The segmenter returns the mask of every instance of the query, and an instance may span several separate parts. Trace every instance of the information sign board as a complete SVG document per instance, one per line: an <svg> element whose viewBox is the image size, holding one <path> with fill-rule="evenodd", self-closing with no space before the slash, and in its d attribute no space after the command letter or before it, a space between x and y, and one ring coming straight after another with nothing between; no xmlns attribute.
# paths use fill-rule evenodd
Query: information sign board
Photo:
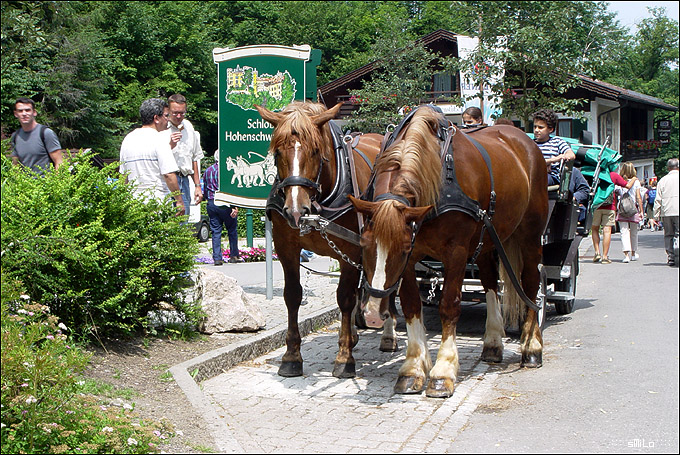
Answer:
<svg viewBox="0 0 680 455"><path fill-rule="evenodd" d="M217 64L218 78L219 190L215 197L215 205L234 205L247 208L264 208L272 184L276 175L276 167L272 156L267 153L274 126L262 119L254 106L260 105L272 111L279 111L295 100L301 101L316 96L316 67L320 62L320 51L314 50L308 45L290 47L274 45L265 45L223 49L217 48L213 50L213 60Z"/></svg>

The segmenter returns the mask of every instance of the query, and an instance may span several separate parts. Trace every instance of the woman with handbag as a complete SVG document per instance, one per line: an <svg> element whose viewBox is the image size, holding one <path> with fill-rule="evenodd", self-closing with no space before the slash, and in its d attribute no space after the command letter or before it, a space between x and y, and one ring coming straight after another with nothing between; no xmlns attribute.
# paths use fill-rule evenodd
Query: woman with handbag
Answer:
<svg viewBox="0 0 680 455"><path fill-rule="evenodd" d="M635 182L630 189L616 185L617 205L617 215L616 219L619 223L624 255L623 263L628 263L632 261L636 261L639 257L637 253L638 245L638 235L639 223L643 219L642 208L643 207L640 192L640 185L639 180L635 179ZM621 165L620 174L625 180L630 180L637 177L635 168L632 162L626 162Z"/></svg>

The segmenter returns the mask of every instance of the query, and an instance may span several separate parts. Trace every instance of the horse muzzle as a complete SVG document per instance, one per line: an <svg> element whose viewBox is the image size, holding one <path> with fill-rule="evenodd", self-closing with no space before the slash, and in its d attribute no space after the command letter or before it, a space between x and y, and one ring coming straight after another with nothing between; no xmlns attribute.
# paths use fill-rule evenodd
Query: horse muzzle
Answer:
<svg viewBox="0 0 680 455"><path fill-rule="evenodd" d="M378 329L382 327L389 316L387 305L382 304L384 299L378 299L371 296L363 310L363 314L367 327Z"/></svg>

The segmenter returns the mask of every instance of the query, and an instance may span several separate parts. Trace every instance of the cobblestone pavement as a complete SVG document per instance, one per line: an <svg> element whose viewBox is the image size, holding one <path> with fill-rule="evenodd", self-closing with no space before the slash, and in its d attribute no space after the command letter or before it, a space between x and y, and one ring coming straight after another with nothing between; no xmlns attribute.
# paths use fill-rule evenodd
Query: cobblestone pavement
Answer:
<svg viewBox="0 0 680 455"><path fill-rule="evenodd" d="M337 323L321 331L308 336L303 341L304 377L284 378L276 375L285 347L242 364L202 383L203 394L211 403L220 419L231 430L231 435L245 452L270 453L350 453L359 452L400 453L423 452L442 453L446 452L500 372L519 362L519 346L516 339L505 338L505 362L493 366L480 361L482 342L479 336L457 336L460 361L460 370L454 395L448 399L430 399L423 394L411 395L393 394L393 386L404 358L406 339L405 326L397 327L400 340L399 352L385 353L378 350L380 332L371 330L359 331L360 339L353 353L357 363L357 376L352 379L336 379L330 374L337 351L337 334L339 327ZM441 335L437 331L429 331L430 355L435 359Z"/></svg>

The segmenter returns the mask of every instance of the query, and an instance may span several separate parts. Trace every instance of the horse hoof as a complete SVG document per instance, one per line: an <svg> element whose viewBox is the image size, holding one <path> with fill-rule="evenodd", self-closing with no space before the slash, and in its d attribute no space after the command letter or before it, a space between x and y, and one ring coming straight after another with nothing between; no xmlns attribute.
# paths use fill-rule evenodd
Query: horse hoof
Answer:
<svg viewBox="0 0 680 455"><path fill-rule="evenodd" d="M381 339L379 350L383 352L394 352L398 351L398 342L396 338L382 338L384 339Z"/></svg>
<svg viewBox="0 0 680 455"><path fill-rule="evenodd" d="M426 397L437 398L447 398L453 395L454 388L454 384L452 380L447 378L431 378L428 384L426 392Z"/></svg>
<svg viewBox="0 0 680 455"><path fill-rule="evenodd" d="M297 377L303 375L303 369L302 365L303 365L301 361L289 361L287 362L282 362L278 371L278 376L289 377Z"/></svg>
<svg viewBox="0 0 680 455"><path fill-rule="evenodd" d="M355 363L341 363L335 362L333 371L332 376L339 378L354 378L356 375L355 367Z"/></svg>
<svg viewBox="0 0 680 455"><path fill-rule="evenodd" d="M425 378L421 376L400 376L397 381L394 387L394 392L398 394L414 394L422 392L423 388L424 388Z"/></svg>
<svg viewBox="0 0 680 455"><path fill-rule="evenodd" d="M503 349L500 347L484 347L481 356L481 360L488 363L498 363L502 362L503 358Z"/></svg>
<svg viewBox="0 0 680 455"><path fill-rule="evenodd" d="M522 354L522 359L519 367L526 368L540 368L542 365L542 354L543 353L539 352L534 354Z"/></svg>

